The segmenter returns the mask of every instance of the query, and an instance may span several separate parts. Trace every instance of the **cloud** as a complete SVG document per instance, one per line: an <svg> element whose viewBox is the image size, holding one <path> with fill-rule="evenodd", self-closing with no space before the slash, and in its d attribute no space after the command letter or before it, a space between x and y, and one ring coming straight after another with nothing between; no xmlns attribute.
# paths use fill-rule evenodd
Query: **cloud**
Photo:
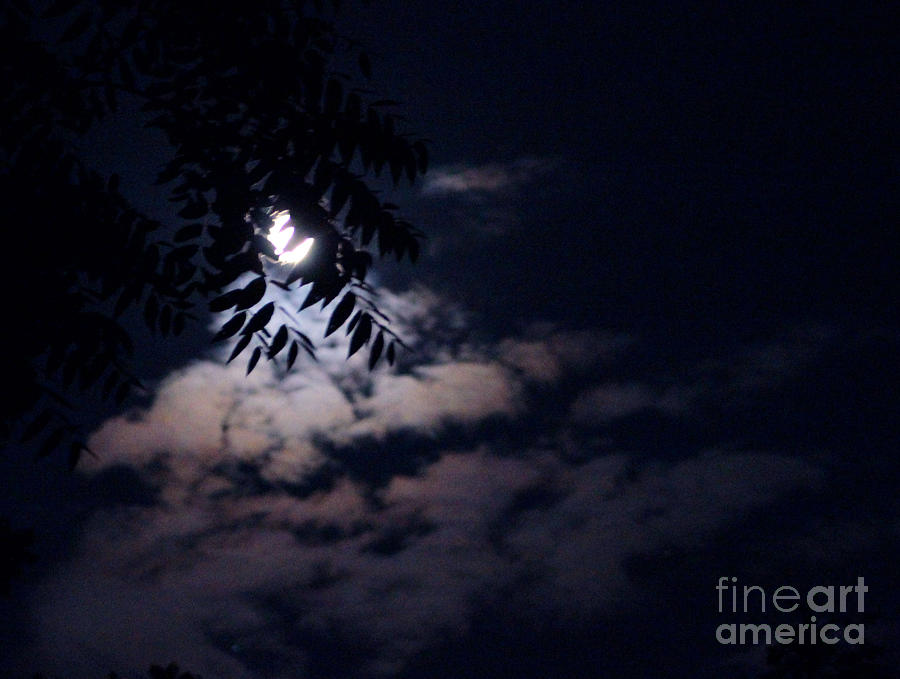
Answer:
<svg viewBox="0 0 900 679"><path fill-rule="evenodd" d="M478 166L460 164L438 167L429 171L423 190L425 195L453 194L489 194L507 191L526 184L553 168L556 164L551 160L525 157L509 163L501 164L495 163Z"/></svg>
<svg viewBox="0 0 900 679"><path fill-rule="evenodd" d="M614 418L644 406L661 407L660 390L637 380L613 382L605 375L633 345L632 338L604 332L571 332L544 325L496 342L443 342L466 318L434 293L385 294L382 304L415 349L397 369L368 372L362 359L345 362L346 343L331 339L321 347L320 360L286 376L267 362L246 378L243 365L203 359L161 380L151 405L105 421L89 442L101 458L83 469L87 475L126 467L157 492L139 505L101 507L82 524L77 545L68 562L51 573L35 600L35 640L22 651L44 671L87 676L110 669L138 674L148 663L173 660L204 675L243 679L327 676L323 668L351 677L391 677L449 639L463 639L485 605L516 612L512 619L577 625L641 598L627 567L632 556L668 548L693 549L743 516L801 488L817 488L823 471L792 456L765 451L698 450L671 460L665 450L636 453L606 449L570 430L571 419ZM328 309L303 321L310 336L320 336ZM543 422L541 437L522 437L536 422ZM565 417L542 419L544 411L555 408Z"/></svg>
<svg viewBox="0 0 900 679"><path fill-rule="evenodd" d="M475 608L503 591L514 591L523 616L566 621L584 618L637 596L624 565L630 554L674 544L690 546L745 512L797 487L817 482L818 472L801 462L769 454L712 455L657 467L633 477L628 456L607 456L573 470L545 452L511 459L486 448L445 453L416 477L396 477L370 502L363 487L347 482L301 499L279 491L256 497L182 492L177 503L101 516L87 526L77 556L46 585L37 614L44 622L37 650L38 657L84 658L118 668L137 668L149 658L174 657L210 676L302 676L321 650L308 640L333 627L352 639L365 639L355 676L388 676L444 638L464 635ZM253 661L262 655L269 658L264 668ZM527 501L542 494L546 501Z"/></svg>
<svg viewBox="0 0 900 679"><path fill-rule="evenodd" d="M526 330L523 336L503 339L497 345L497 356L508 366L512 368L527 381L543 384L553 384L568 374L590 371L600 365L607 365L633 343L633 338L625 334L594 331L559 331L545 324L536 324Z"/></svg>

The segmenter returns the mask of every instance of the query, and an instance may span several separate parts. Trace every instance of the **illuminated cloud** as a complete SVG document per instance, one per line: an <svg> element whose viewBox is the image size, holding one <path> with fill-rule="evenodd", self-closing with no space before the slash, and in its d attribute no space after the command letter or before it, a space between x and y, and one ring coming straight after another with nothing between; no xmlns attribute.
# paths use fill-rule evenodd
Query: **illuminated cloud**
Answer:
<svg viewBox="0 0 900 679"><path fill-rule="evenodd" d="M554 167L555 163L549 160L533 158L523 158L513 162L502 164L495 163L479 166L453 165L435 168L429 171L423 191L426 195L448 194L493 193L505 191L526 184Z"/></svg>
<svg viewBox="0 0 900 679"><path fill-rule="evenodd" d="M443 346L439 339L465 320L436 294L421 291L384 297L384 307L417 349L400 369L367 371L362 360L345 362L346 340L324 344L319 360L287 376L265 362L247 379L241 362L199 361L161 380L151 405L105 422L89 441L101 458L84 466L86 475L127 467L158 492L150 502L100 509L83 523L72 558L51 573L36 600L37 636L24 652L46 672L89 676L101 667L138 675L149 662L173 660L205 676L243 679L317 677L339 661L343 677L392 677L438 645L466 636L478 611L488 605L514 611L518 619L565 624L584 621L638 595L627 566L632 556L673 547L691 549L744 515L801 488L818 488L823 472L797 459L768 452L695 451L682 459L664 461L666 450L649 459L598 447L591 438L574 438L565 416L534 441L510 438L510 429L527 428L555 398L561 415L611 417L659 401L655 389L637 382L612 384L603 375L633 343L630 338L607 333L562 331L547 325L501 341ZM311 336L319 336L327 311L304 320ZM566 398L558 388L575 379L586 385ZM578 465L569 460L572 447L582 452Z"/></svg>

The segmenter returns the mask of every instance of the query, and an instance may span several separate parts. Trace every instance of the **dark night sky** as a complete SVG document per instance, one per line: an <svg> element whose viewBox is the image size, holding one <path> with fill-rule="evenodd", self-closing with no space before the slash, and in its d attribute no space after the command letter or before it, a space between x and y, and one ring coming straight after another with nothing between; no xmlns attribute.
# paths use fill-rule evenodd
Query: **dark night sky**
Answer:
<svg viewBox="0 0 900 679"><path fill-rule="evenodd" d="M72 477L4 462L9 491L2 507L37 525L39 562L0 609L0 665L21 676L39 670L73 678L132 672L172 660L208 678L368 677L759 677L764 648L716 644L718 623L797 622L788 614L718 614L715 585L723 575L763 587L867 584L866 613L835 614L840 625L866 622L866 644L880 643L897 663L900 613L895 564L900 553L896 289L898 31L891 3L774 4L598 3L577 9L550 2L390 2L348 14L341 22L374 53L374 88L402 101L412 129L434 140L432 167L423 184L397 193L405 214L431 237L420 264L379 270L386 309L415 349L397 368L368 374L340 342L324 341L321 361L285 378L260 368L249 379L196 337L171 350L151 343L142 348L156 394L141 407L98 423L91 444L101 454ZM120 171L135 193L160 142L127 133L136 123L125 114L98 135L97 162ZM322 318L309 317L310 332L321 336ZM142 195L149 210L165 204Z"/></svg>

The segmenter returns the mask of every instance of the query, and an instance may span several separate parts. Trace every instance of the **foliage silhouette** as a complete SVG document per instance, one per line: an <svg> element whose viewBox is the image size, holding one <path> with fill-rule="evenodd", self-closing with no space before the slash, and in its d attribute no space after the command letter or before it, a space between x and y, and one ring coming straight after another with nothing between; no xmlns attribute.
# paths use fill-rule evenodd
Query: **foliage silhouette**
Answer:
<svg viewBox="0 0 900 679"><path fill-rule="evenodd" d="M9 390L18 396L5 410L0 438L36 439L39 457L66 445L73 468L86 448L74 422L80 396L88 391L121 404L139 383L128 362L135 346L120 320L129 309L139 309L149 330L163 337L177 335L205 309L232 314L214 339L239 338L229 362L249 348L248 374L263 357L293 366L301 350L314 356L314 343L264 299L270 285L290 291L309 285L299 310L338 300L326 334L348 324L350 355L369 345L371 368L383 357L393 363L397 338L375 304L366 278L374 256L417 259L422 234L397 215L398 207L379 198L378 183L414 182L428 167L426 142L401 132L392 100L369 101L372 93L353 86L353 77L335 67L350 62L364 79L371 74L370 59L357 43L341 36L323 3L271 0L240 3L223 12L219 3L158 0L139 2L56 0L41 14L29 2L9 2L0 12L0 108L0 180L7 210L8 251L25 261L0 273L0 287L6 294L10 346L1 359ZM104 175L88 166L77 140L120 106L123 97L140 104L148 127L164 132L172 151L155 182L167 187L174 207L171 224L147 217L121 194L117 175ZM268 237L275 216L287 210L296 226L287 248L314 237L313 251L301 263L281 264ZM251 275L250 283L224 293L236 280ZM28 412L36 413L26 425L18 425Z"/></svg>

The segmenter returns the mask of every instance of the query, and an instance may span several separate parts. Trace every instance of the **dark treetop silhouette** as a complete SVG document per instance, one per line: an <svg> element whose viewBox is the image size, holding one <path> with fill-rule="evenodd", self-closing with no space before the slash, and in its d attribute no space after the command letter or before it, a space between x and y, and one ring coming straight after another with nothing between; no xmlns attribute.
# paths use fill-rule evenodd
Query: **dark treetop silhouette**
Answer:
<svg viewBox="0 0 900 679"><path fill-rule="evenodd" d="M225 13L217 3L164 0L137 3L56 1L38 15L27 2L10 3L2 12L2 118L0 145L9 252L29 256L26 270L4 267L1 287L7 294L8 347L3 360L8 392L17 396L4 410L3 437L41 438L40 455L67 444L72 467L86 449L73 422L71 396L94 390L104 399L123 401L138 382L128 364L133 342L118 320L129 307L140 307L149 329L164 336L180 334L200 303L231 315L215 339L240 336L231 358L249 349L248 373L263 356L292 366L301 349L313 353L313 342L293 325L273 323L274 302L263 299L270 284L289 290L312 284L299 310L343 296L333 312L326 335L349 323L351 354L368 345L371 367L382 357L394 361L396 338L374 304L366 279L376 242L378 255L417 259L420 233L397 215L397 205L381 201L374 186L385 168L393 184L415 180L427 167L426 143L398 131L392 100L368 101L370 92L351 87L351 75L334 69L339 61L369 77L370 60L355 42L339 35L323 4L269 0L238 4ZM171 157L155 181L170 186L174 225L150 219L121 195L118 176L105 176L88 166L75 142L118 106L123 97L139 103L150 127L164 132L171 146ZM275 216L287 210L297 225L287 249L310 237L316 239L313 253L299 264L266 266L278 256L267 237ZM222 294L223 289L248 273L254 277L245 286ZM29 411L37 413L23 429L18 426Z"/></svg>

